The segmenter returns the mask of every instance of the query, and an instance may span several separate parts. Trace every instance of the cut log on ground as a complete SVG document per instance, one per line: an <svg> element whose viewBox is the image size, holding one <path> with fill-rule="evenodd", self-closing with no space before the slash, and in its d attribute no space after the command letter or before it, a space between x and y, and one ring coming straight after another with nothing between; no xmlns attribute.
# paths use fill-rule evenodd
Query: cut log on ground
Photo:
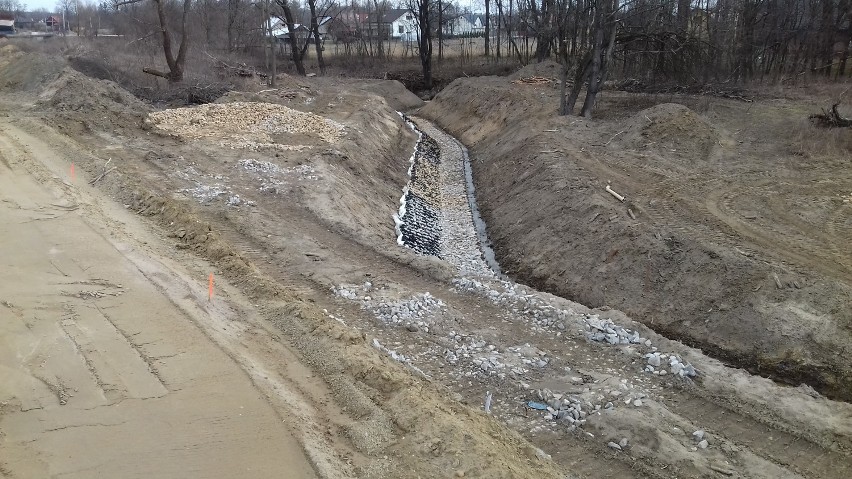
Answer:
<svg viewBox="0 0 852 479"><path fill-rule="evenodd" d="M823 113L810 115L810 119L814 121L819 126L830 128L844 127L848 128L852 127L852 119L848 119L841 116L838 111L838 103L834 103L829 110L823 110Z"/></svg>

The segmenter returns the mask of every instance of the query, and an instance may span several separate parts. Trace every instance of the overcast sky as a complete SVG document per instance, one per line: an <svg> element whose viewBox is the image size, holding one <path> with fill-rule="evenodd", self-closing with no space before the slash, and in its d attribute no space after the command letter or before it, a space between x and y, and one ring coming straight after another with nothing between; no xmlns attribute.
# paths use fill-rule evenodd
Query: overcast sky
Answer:
<svg viewBox="0 0 852 479"><path fill-rule="evenodd" d="M57 0L21 0L26 6L28 11L43 9L53 12L57 9L56 8Z"/></svg>

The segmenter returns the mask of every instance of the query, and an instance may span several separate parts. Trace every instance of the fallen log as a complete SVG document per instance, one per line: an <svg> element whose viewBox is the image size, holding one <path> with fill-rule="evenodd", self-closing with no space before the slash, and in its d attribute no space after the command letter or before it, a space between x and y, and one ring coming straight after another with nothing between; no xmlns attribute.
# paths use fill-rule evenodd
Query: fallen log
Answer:
<svg viewBox="0 0 852 479"><path fill-rule="evenodd" d="M848 119L841 116L838 111L838 103L834 103L829 110L823 110L823 113L810 115L809 118L819 126L830 128L844 127L848 128L852 127L852 119Z"/></svg>
<svg viewBox="0 0 852 479"><path fill-rule="evenodd" d="M146 67L142 69L142 71L147 74L168 79L170 78L170 74L169 72L165 72L151 68Z"/></svg>

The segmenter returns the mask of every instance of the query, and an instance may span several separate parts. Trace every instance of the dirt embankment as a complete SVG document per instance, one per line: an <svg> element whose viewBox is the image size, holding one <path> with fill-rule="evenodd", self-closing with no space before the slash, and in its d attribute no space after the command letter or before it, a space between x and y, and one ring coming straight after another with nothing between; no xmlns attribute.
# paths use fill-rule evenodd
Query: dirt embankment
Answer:
<svg viewBox="0 0 852 479"><path fill-rule="evenodd" d="M522 282L594 307L614 306L669 337L678 338L738 365L792 384L807 382L832 397L852 400L852 367L846 359L852 351L852 257L852 207L841 196L852 190L848 159L852 142L835 132L822 132L802 121L811 104L769 100L751 106L733 101L677 97L662 98L613 92L604 95L596 120L556 116L557 87L513 85L502 78L458 79L420 111L471 147L478 199L502 267ZM681 104L658 104L674 100L706 111L701 115ZM627 198L621 203L605 190L606 185Z"/></svg>
<svg viewBox="0 0 852 479"><path fill-rule="evenodd" d="M302 201L311 205L310 223L349 231L361 240L393 243L393 222L381 212L396 210L400 185L404 184L411 133L382 98L355 91L310 92L297 107L325 116L343 125L344 138L319 141L312 133L267 131L277 144L306 145L313 148L262 155L248 147L225 148L212 139L193 140L153 135L140 129L143 114L152 110L114 92L114 83L93 80L73 72L57 73L41 85L45 92L32 98L35 109L16 118L16 135L44 143L39 147L57 157L57 163L74 161L81 176L96 177L103 169L107 155L118 168L97 183L97 187L137 214L149 218L165 230L178 251L190 250L216 266L217 276L228 280L246 294L277 341L283 339L312 372L299 378L319 377L329 394L312 405L325 412L325 429L313 431L335 447L330 454L349 466L347 473L332 477L446 477L457 474L472 477L561 477L551 462L544 460L543 453L496 421L453 399L446 389L420 379L373 347L368 335L338 322L297 290L264 274L246 257L243 245L232 243L198 212L214 201L219 208L231 201L246 207L234 216L251 215L251 198L273 195L284 207ZM256 178L240 184L248 167L282 175L279 182L258 186ZM80 136L94 151L87 151L72 140L60 136L27 116L42 117L59 129ZM260 371L295 367L295 362L278 358L273 362L253 365ZM234 191L216 190L216 174L234 177ZM286 399L276 385L264 391L272 402ZM266 102L294 105L287 98L267 96ZM258 334L253 333L240 339L251 349ZM311 254L311 244L285 245ZM165 255L176 254L172 248L150 245ZM322 187L310 179L317 173L327 178ZM326 443L303 444L308 451ZM177 184L193 187L176 191ZM296 171L297 178L283 177Z"/></svg>

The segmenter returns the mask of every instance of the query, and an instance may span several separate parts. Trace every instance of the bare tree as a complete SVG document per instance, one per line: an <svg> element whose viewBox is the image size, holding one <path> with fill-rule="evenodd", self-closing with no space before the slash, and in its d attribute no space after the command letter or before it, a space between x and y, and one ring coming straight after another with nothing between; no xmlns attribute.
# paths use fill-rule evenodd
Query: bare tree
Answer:
<svg viewBox="0 0 852 479"><path fill-rule="evenodd" d="M308 2L310 13L310 20L311 22L310 33L313 38L319 67L322 75L326 73L326 68L323 56L323 49L321 36L319 30L319 25L317 4L317 0L308 0Z"/></svg>
<svg viewBox="0 0 852 479"><path fill-rule="evenodd" d="M0 0L0 12L6 12L14 14L18 14L22 12L26 9L26 5L18 0Z"/></svg>
<svg viewBox="0 0 852 479"><path fill-rule="evenodd" d="M573 7L577 10L575 18L588 18L588 13L593 12L590 37L591 43L576 68L576 73L570 94L565 98L569 57L567 35L563 32L559 33L560 44L560 58L563 62L563 85L560 103L560 114L567 115L573 111L581 90L585 85L586 95L580 114L585 117L591 117L597 102L597 96L608 74L615 45L618 22L616 17L618 0L584 0L588 4L579 9L580 0L575 2L563 1L560 5L567 10ZM567 14L560 16L560 27L567 30L570 25ZM587 28L578 24L574 31L575 35L581 34Z"/></svg>
<svg viewBox="0 0 852 479"><path fill-rule="evenodd" d="M281 10L288 30L289 42L291 53L291 58L295 65L297 71L299 75L306 76L303 59L304 57L304 52L300 50L298 43L298 38L296 30L293 12L290 0L275 0Z"/></svg>
<svg viewBox="0 0 852 479"><path fill-rule="evenodd" d="M513 0L509 0L509 11L507 16L503 6L503 0L495 0L498 10L499 17L502 19L509 45L517 57L519 63L523 64L524 61L519 48L513 36ZM509 54L511 57L511 52Z"/></svg>
<svg viewBox="0 0 852 479"><path fill-rule="evenodd" d="M228 0L227 30L227 47L228 51L233 51L235 47L236 37L237 20L242 6L240 0Z"/></svg>
<svg viewBox="0 0 852 479"><path fill-rule="evenodd" d="M484 27L484 44L485 56L490 56L490 40L491 32L490 27L491 19L490 8L490 4L491 0L485 0L484 3L485 8Z"/></svg>
<svg viewBox="0 0 852 479"><path fill-rule="evenodd" d="M184 77L184 71L189 42L187 26L192 0L184 0L179 33L180 39L177 54L174 54L172 34L170 30L164 4L167 0L151 0L155 5L161 33L161 43L168 68L168 72L152 68L142 68L145 73L165 78L171 83L181 82ZM131 4L139 3L146 0L126 0L115 3L115 8Z"/></svg>
<svg viewBox="0 0 852 479"><path fill-rule="evenodd" d="M408 0L408 5L413 14L418 26L418 51L421 64L424 87L427 90L431 90L433 86L432 73L432 55L433 51L432 34L431 0Z"/></svg>

